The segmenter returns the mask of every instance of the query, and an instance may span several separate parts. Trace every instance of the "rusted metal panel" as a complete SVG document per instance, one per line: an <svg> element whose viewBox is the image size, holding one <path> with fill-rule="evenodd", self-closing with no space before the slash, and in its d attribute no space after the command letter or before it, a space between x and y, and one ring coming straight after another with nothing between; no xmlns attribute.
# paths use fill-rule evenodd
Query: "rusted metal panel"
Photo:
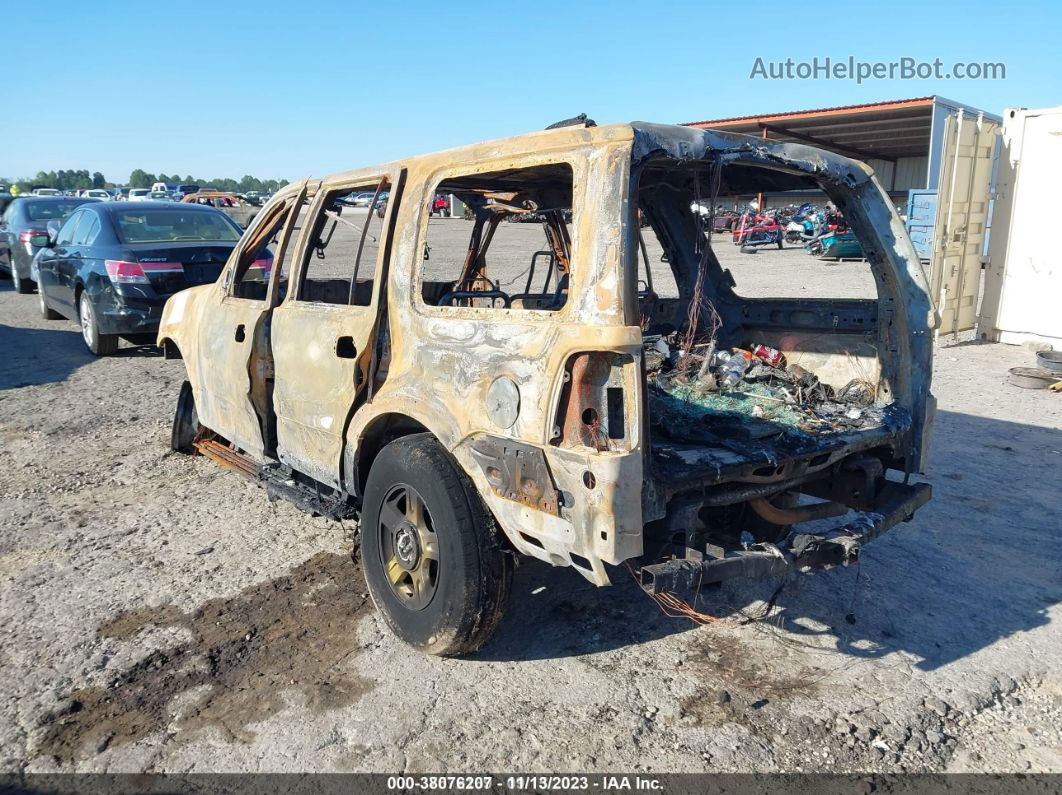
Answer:
<svg viewBox="0 0 1062 795"><path fill-rule="evenodd" d="M486 436L470 440L469 447L496 495L544 512L559 516L564 499L556 489L542 449L517 442Z"/></svg>

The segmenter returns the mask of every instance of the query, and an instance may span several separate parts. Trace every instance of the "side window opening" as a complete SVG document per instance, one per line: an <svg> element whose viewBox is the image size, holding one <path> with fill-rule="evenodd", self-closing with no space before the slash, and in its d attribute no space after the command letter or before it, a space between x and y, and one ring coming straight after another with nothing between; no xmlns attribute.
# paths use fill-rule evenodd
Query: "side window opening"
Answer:
<svg viewBox="0 0 1062 795"><path fill-rule="evenodd" d="M291 268L292 263L296 255L296 249L302 229L305 225L308 213L313 197L309 195L303 199L292 222L291 229L286 248L281 254L281 261L274 266L280 269L277 274L278 283L278 302L283 301L287 295ZM279 233L274 239L273 246L275 252Z"/></svg>
<svg viewBox="0 0 1062 795"><path fill-rule="evenodd" d="M315 222L297 300L338 305L369 306L372 300L378 258L384 235L384 219L389 198L389 184L385 181L378 184L333 192L327 198Z"/></svg>
<svg viewBox="0 0 1062 795"><path fill-rule="evenodd" d="M639 300L643 302L661 298L678 298L678 288L666 249L660 242L656 232L650 224L646 216L639 210L637 216L637 231L636 250L638 279L637 284Z"/></svg>
<svg viewBox="0 0 1062 795"><path fill-rule="evenodd" d="M94 242L100 230L99 218L93 213L84 211L72 244L76 246L91 246Z"/></svg>
<svg viewBox="0 0 1062 795"><path fill-rule="evenodd" d="M74 214L64 223L56 237L56 246L66 246L73 245L77 234L77 228L84 214L83 212L78 212Z"/></svg>
<svg viewBox="0 0 1062 795"><path fill-rule="evenodd" d="M249 233L250 237L241 254L237 264L232 289L232 296L239 298L262 301L267 299L269 279L274 265L274 255L277 243L290 213L291 205L290 201L279 207L259 224L255 225Z"/></svg>
<svg viewBox="0 0 1062 795"><path fill-rule="evenodd" d="M286 226L292 210L292 200L287 203L253 232L258 242L246 247L238 265L233 288L233 296L264 301L268 295L269 280L273 271L277 270L277 302L283 301L287 295L291 265L295 255L295 250L312 198L308 196L303 199L293 220L285 251L279 251L280 239Z"/></svg>
<svg viewBox="0 0 1062 795"><path fill-rule="evenodd" d="M570 165L563 163L447 178L438 185L432 195L451 195L450 217L429 217L427 237L423 248L420 292L422 301L430 306L557 311L567 303L573 246L571 227L573 220L573 173Z"/></svg>

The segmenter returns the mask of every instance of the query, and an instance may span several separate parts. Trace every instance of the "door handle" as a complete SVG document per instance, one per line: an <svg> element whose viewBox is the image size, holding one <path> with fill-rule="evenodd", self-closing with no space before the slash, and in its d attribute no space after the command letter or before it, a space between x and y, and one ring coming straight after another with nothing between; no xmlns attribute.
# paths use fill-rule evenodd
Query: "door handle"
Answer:
<svg viewBox="0 0 1062 795"><path fill-rule="evenodd" d="M245 333L245 324L240 324L236 326L234 338L236 342L240 343L244 342L246 336Z"/></svg>
<svg viewBox="0 0 1062 795"><path fill-rule="evenodd" d="M357 354L356 348L352 336L344 336L337 339L335 349L336 356L339 358L351 359L356 358Z"/></svg>

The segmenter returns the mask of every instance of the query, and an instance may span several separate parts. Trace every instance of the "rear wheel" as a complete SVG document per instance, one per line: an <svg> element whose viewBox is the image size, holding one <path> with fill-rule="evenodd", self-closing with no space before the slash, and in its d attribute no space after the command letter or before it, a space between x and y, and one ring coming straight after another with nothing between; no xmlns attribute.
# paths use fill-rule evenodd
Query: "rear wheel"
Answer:
<svg viewBox="0 0 1062 795"><path fill-rule="evenodd" d="M42 318L48 320L55 320L63 318L59 313L49 308L46 302L45 294L42 286L38 284L39 307Z"/></svg>
<svg viewBox="0 0 1062 795"><path fill-rule="evenodd" d="M502 616L509 595L513 560L502 548L499 531L473 486L444 449L429 433L400 438L384 447L373 463L366 486L361 521L362 564L370 595L390 628L400 639L418 649L434 655L455 656L475 651L493 635Z"/></svg>
<svg viewBox="0 0 1062 795"><path fill-rule="evenodd" d="M110 355L117 351L120 338L116 335L105 335L99 333L98 325L93 305L87 294L83 292L79 300L79 321L81 326L83 339L91 352L99 356Z"/></svg>
<svg viewBox="0 0 1062 795"><path fill-rule="evenodd" d="M12 262L12 277L16 290L20 294L31 294L34 292L35 284L31 279L20 277L14 267Z"/></svg>

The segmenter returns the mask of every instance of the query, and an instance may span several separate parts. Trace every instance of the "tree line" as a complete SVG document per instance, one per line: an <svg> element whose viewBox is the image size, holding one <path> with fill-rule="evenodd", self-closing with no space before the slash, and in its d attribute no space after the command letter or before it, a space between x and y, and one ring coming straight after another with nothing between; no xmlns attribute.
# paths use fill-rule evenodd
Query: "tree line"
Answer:
<svg viewBox="0 0 1062 795"><path fill-rule="evenodd" d="M161 182L172 184L194 184L204 187L211 187L222 191L242 193L253 191L273 192L288 184L287 180L268 179L264 180L247 174L238 180L230 178L201 179L190 175L182 177L178 174L168 175L162 172L157 175L139 169L133 169L126 185L133 188L151 188L154 183ZM18 185L20 191L27 192L38 187L58 189L62 191L120 187L115 183L107 181L102 173L78 170L39 171L35 177L14 180L0 179L4 185Z"/></svg>

